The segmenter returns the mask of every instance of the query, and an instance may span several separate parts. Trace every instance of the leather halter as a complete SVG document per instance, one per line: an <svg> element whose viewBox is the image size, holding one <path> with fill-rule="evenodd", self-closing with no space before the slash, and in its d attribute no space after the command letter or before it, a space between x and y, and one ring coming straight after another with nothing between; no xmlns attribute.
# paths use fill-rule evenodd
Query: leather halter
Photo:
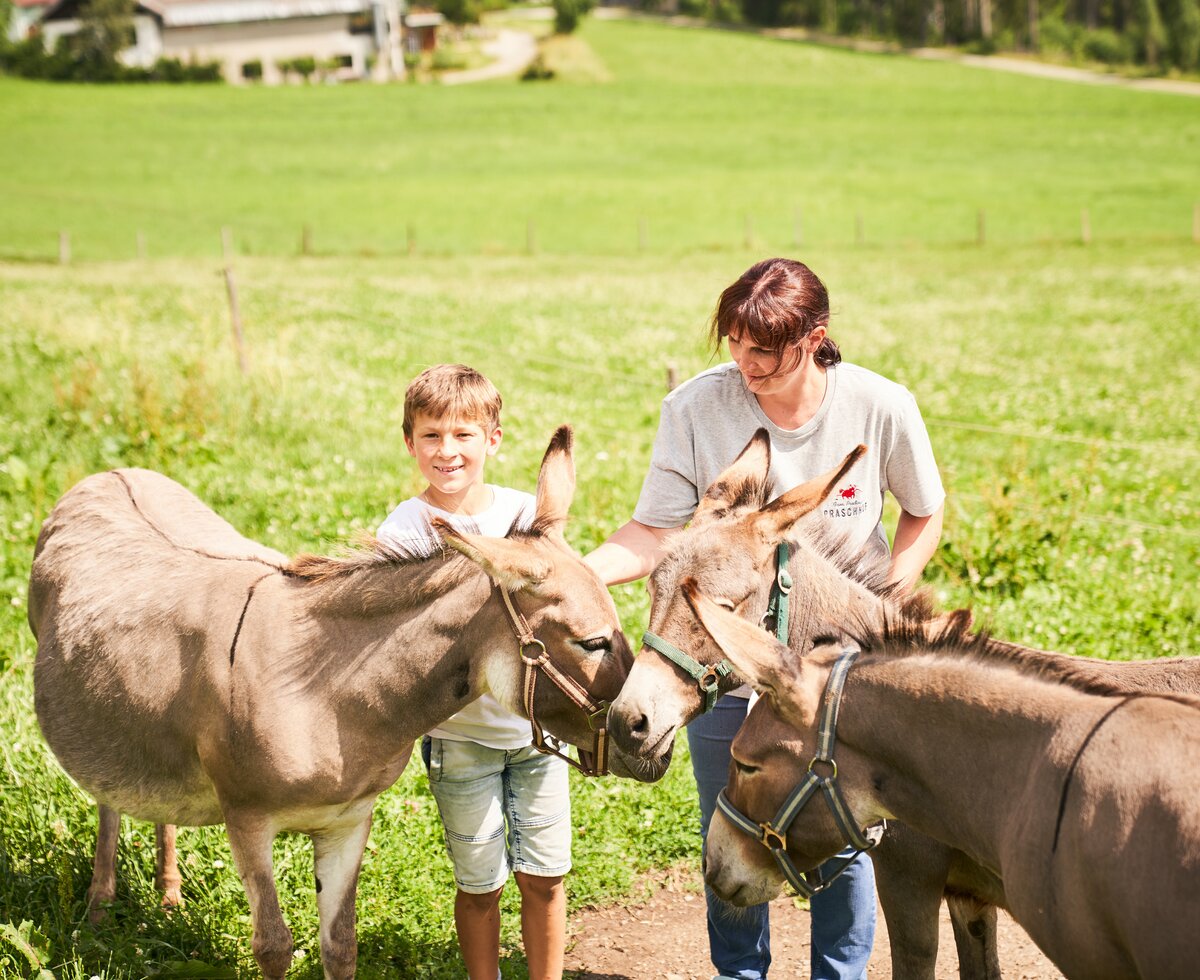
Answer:
<svg viewBox="0 0 1200 980"><path fill-rule="evenodd" d="M642 643L660 653L695 680L705 699L704 713L710 712L714 707L718 696L720 680L734 673L732 665L724 658L714 665L703 665L688 654L648 630L643 633ZM783 644L787 645L789 632L788 597L793 585L787 566L790 559L790 548L785 540L776 547L776 573L766 613L763 618L764 628L773 624L775 637Z"/></svg>
<svg viewBox="0 0 1200 980"><path fill-rule="evenodd" d="M559 757L588 776L608 775L608 753L607 716L610 702L593 700L585 688L558 669L550 659L545 645L536 638L524 617L516 607L509 589L498 587L512 621L519 644L520 659L524 666L523 687L524 706L530 720L533 744L539 752ZM578 761L563 751L564 743L555 736L544 732L536 719L534 707L537 677L539 668L552 683L587 716L588 724L593 732L592 751L577 749L579 757Z"/></svg>
<svg viewBox="0 0 1200 980"><path fill-rule="evenodd" d="M772 821L757 823L736 809L728 799L726 787L721 790L717 799L717 807L734 826L761 843L771 851L785 878L802 897L809 898L830 886L859 855L878 844L886 827L886 821L862 831L854 820L847 803L837 783L837 766L832 757L835 744L837 720L845 679L858 653L856 649L847 646L842 652L831 671L826 683L822 716L819 729L817 750L803 778L785 800ZM815 883L799 871L786 851L786 836L788 829L803 807L818 791L822 793L838 827L849 845L855 847L855 854L841 861L829 877L824 877L817 868ZM829 769L828 775L820 775L815 768L819 764Z"/></svg>

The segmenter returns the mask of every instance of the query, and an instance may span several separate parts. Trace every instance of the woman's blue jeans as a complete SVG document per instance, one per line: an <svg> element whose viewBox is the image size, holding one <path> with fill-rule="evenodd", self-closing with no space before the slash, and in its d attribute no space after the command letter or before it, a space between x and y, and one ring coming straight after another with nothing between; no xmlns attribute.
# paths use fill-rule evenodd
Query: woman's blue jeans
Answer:
<svg viewBox="0 0 1200 980"><path fill-rule="evenodd" d="M865 978L874 938L876 911L873 865L864 853L829 888L811 899L811 977L815 980L859 980ZM766 977L770 963L769 905L763 904L742 909L729 906L706 888L707 918L711 957L720 977L741 980L761 980ZM710 713L699 717L688 726L688 742L700 800L702 837L706 838L709 824L716 807L716 797L728 780L731 742L746 716L747 700L725 695Z"/></svg>

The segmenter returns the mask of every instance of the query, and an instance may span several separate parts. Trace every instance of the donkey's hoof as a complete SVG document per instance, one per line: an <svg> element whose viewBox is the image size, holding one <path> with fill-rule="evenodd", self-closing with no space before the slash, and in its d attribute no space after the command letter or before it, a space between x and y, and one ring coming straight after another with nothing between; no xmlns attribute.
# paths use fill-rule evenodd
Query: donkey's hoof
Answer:
<svg viewBox="0 0 1200 980"><path fill-rule="evenodd" d="M161 905L164 910L171 911L184 906L184 901L180 887L174 886L164 890L161 901Z"/></svg>

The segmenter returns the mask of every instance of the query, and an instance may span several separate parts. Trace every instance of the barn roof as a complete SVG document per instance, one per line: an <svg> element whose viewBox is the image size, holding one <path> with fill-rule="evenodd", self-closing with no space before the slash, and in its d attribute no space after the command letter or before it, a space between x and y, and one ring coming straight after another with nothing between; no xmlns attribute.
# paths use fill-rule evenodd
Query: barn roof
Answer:
<svg viewBox="0 0 1200 980"><path fill-rule="evenodd" d="M149 14L161 20L164 26L178 27L277 20L367 11L371 9L371 0L137 0L137 13ZM44 20L58 20L75 18L84 0L59 0L45 15Z"/></svg>

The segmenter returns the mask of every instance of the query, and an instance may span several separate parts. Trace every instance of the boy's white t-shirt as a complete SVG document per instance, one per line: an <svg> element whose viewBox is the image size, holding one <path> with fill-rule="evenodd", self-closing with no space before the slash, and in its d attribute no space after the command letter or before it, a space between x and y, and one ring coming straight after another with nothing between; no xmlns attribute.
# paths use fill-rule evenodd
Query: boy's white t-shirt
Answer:
<svg viewBox="0 0 1200 980"><path fill-rule="evenodd" d="M429 521L434 516L442 518L462 531L503 538L513 526L528 527L535 517L536 500L530 493L488 484L494 498L491 506L481 513L469 515L451 513L435 507L416 497L404 501L391 512L376 532L376 537L386 544L392 544L418 553L439 546L430 537ZM471 741L498 750L514 750L532 744L531 726L528 719L507 709L491 693L485 693L428 733L432 736L459 741Z"/></svg>

